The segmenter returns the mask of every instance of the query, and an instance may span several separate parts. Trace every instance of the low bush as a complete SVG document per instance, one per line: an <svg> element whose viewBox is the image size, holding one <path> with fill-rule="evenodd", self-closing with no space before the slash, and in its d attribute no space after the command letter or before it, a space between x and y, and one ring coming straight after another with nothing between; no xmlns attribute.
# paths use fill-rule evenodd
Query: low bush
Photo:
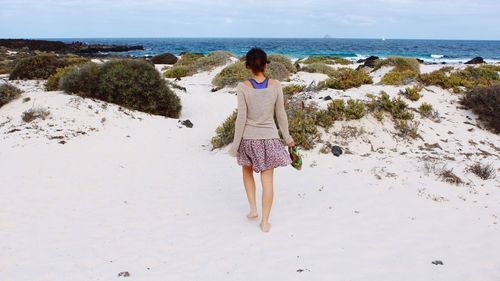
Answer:
<svg viewBox="0 0 500 281"><path fill-rule="evenodd" d="M9 78L10 80L23 79L47 79L51 74L55 73L57 68L66 66L67 64L64 60L54 55L48 54L40 54L18 60L11 72Z"/></svg>
<svg viewBox="0 0 500 281"><path fill-rule="evenodd" d="M232 52L226 51L212 51L205 57L201 57L195 60L192 66L195 70L194 69L195 72L204 71L209 71L217 67L222 66L229 62L233 56Z"/></svg>
<svg viewBox="0 0 500 281"><path fill-rule="evenodd" d="M294 65L290 59L290 58L284 55L278 54L271 54L268 56L268 60L272 62L277 62L281 64L287 69L289 73L296 73L297 71L296 67Z"/></svg>
<svg viewBox="0 0 500 281"><path fill-rule="evenodd" d="M421 116L426 117L430 117L432 115L433 109L432 105L426 102L424 102L419 106L418 110L421 115Z"/></svg>
<svg viewBox="0 0 500 281"><path fill-rule="evenodd" d="M70 71L65 75L61 77L60 85L63 90L69 93L77 94L86 97L95 98L120 105L128 108L154 114L177 118L181 109L180 99L171 91L164 80L152 65L143 60L124 59L122 60L113 60L100 65L89 63Z"/></svg>
<svg viewBox="0 0 500 281"><path fill-rule="evenodd" d="M320 63L327 64L338 64L347 65L352 63L348 60L340 57L334 56L310 56L305 59L300 61L301 63L306 64Z"/></svg>
<svg viewBox="0 0 500 281"><path fill-rule="evenodd" d="M333 67L326 65L328 64L323 63L315 62L317 63L308 64L301 68L301 71L312 73L321 73L331 76L335 73L335 69Z"/></svg>
<svg viewBox="0 0 500 281"><path fill-rule="evenodd" d="M44 120L50 115L50 111L44 108L31 108L30 110L24 111L21 117L24 122L28 123L33 121L36 119L40 119Z"/></svg>
<svg viewBox="0 0 500 281"><path fill-rule="evenodd" d="M415 80L417 76L420 72L420 64L417 60L413 58L395 57L388 57L390 58L375 61L375 70L387 65L395 68L382 77L381 82L383 84L390 85L394 85L407 84Z"/></svg>
<svg viewBox="0 0 500 281"><path fill-rule="evenodd" d="M193 74L194 74L193 70L195 70L190 66L181 65L177 66L174 66L164 72L164 76L168 78L180 78L192 75Z"/></svg>
<svg viewBox="0 0 500 281"><path fill-rule="evenodd" d="M306 150L312 149L316 143L319 138L319 132L316 125L316 113L317 109L313 106L303 106L297 107L297 103L292 102L288 109L289 127L289 131L296 145L301 147Z"/></svg>
<svg viewBox="0 0 500 281"><path fill-rule="evenodd" d="M445 89L454 89L454 92L461 92L459 87L464 87L471 89L478 86L489 86L500 81L500 76L498 75L499 67L494 65L482 65L478 66L468 66L467 68L453 72L451 67L447 67L428 73L419 75L418 79L425 85L432 85L439 86Z"/></svg>
<svg viewBox="0 0 500 281"><path fill-rule="evenodd" d="M471 172L480 178L484 180L492 179L496 177L496 173L494 167L490 164L484 164L484 165L479 162L477 162L472 165L468 166L466 170L467 172Z"/></svg>
<svg viewBox="0 0 500 281"><path fill-rule="evenodd" d="M212 83L215 86L220 89L226 86L233 87L237 85L237 83L242 81L251 77L251 73L245 66L244 62L239 61L226 67L219 73L213 78Z"/></svg>
<svg viewBox="0 0 500 281"><path fill-rule="evenodd" d="M394 121L395 127L399 132L401 137L409 137L413 139L417 138L419 136L418 131L419 125L421 124L417 121L410 121L403 119L395 119Z"/></svg>
<svg viewBox="0 0 500 281"><path fill-rule="evenodd" d="M278 62L274 61L272 61L266 69L266 76L272 79L280 80L281 81L285 81L289 79L290 73L286 67L282 64Z"/></svg>
<svg viewBox="0 0 500 281"><path fill-rule="evenodd" d="M438 172L438 176L440 177L442 181L452 184L459 185L463 183L463 182L453 171L453 169L448 169L444 168Z"/></svg>
<svg viewBox="0 0 500 281"><path fill-rule="evenodd" d="M419 87L406 87L404 91L400 91L400 94L412 101L417 101L421 98L420 93L421 88Z"/></svg>
<svg viewBox="0 0 500 281"><path fill-rule="evenodd" d="M168 53L165 53L161 54L155 56L150 60L155 64L175 64L178 60L178 59L174 54Z"/></svg>
<svg viewBox="0 0 500 281"><path fill-rule="evenodd" d="M304 85L295 84L291 84L291 85L284 86L282 90L283 90L283 94L289 96L299 93L303 91L305 91L304 90L306 86Z"/></svg>
<svg viewBox="0 0 500 281"><path fill-rule="evenodd" d="M479 86L472 89L468 91L464 94L460 100L461 104L470 109L476 114L478 115L479 119L483 121L485 125L495 133L500 133L500 84L495 84L488 86Z"/></svg>
<svg viewBox="0 0 500 281"><path fill-rule="evenodd" d="M62 90L68 93L76 94L80 96L87 97L97 97L99 92L99 86L100 66L95 63L91 62L78 67L73 69L64 74L60 77L58 87Z"/></svg>
<svg viewBox="0 0 500 281"><path fill-rule="evenodd" d="M329 79L320 82L319 85L320 88L327 88L340 89L342 90L351 88L358 87L365 84L372 84L373 82L371 77L363 70L356 70L348 68L340 68L335 70Z"/></svg>
<svg viewBox="0 0 500 281"><path fill-rule="evenodd" d="M327 129L331 127L335 121L343 119L345 112L345 103L343 99L334 99L329 102L326 109L322 109L317 111L316 116L316 124Z"/></svg>
<svg viewBox="0 0 500 281"><path fill-rule="evenodd" d="M183 54L182 54L180 59L175 63L176 66L180 66L181 65L186 66L193 65L196 61L198 59L204 57L204 55L203 54L187 52Z"/></svg>
<svg viewBox="0 0 500 281"><path fill-rule="evenodd" d="M55 91L60 89L59 84L61 77L76 68L76 66L67 66L62 68L58 68L55 73L49 76L45 84L45 89L48 91Z"/></svg>
<svg viewBox="0 0 500 281"><path fill-rule="evenodd" d="M231 115L227 117L221 125L216 128L216 134L211 140L211 142L213 149L220 148L231 143L233 141L234 135L235 123L237 115L237 110L234 110Z"/></svg>
<svg viewBox="0 0 500 281"><path fill-rule="evenodd" d="M16 87L10 84L6 83L5 83L1 85L0 86L0 107L1 107L15 99L19 97L22 93L22 91Z"/></svg>
<svg viewBox="0 0 500 281"><path fill-rule="evenodd" d="M345 108L345 116L347 120L360 119L364 116L366 112L366 108L364 102L360 100L349 99L347 102L347 106Z"/></svg>

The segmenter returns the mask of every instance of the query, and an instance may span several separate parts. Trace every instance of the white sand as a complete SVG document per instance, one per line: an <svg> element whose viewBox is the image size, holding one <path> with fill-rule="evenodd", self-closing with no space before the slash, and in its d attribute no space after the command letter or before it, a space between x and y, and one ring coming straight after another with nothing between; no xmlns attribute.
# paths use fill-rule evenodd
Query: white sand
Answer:
<svg viewBox="0 0 500 281"><path fill-rule="evenodd" d="M500 177L484 181L465 171L466 166L477 161L491 163L499 169L499 136L465 123L477 124L476 117L469 111L457 109L457 97L436 87L425 88L421 101L408 102L413 109L425 101L430 102L442 117L440 124L420 117L422 140L409 141L393 136L395 131L388 117L383 125L371 117L357 121L337 122L331 134L322 136L354 153L339 156L319 154L320 144L313 151L303 151L305 164L299 173L289 166L275 171L275 199L271 216L272 230L262 234L257 222L245 219L248 208L239 165L226 153L227 149L211 151L210 141L215 129L236 107L235 89L224 89L212 94L210 81L220 68L209 73L200 73L179 82L188 92L177 91L183 102L182 120L189 119L195 124L193 128L182 127L177 120L135 112L119 110L118 106L77 98L57 92L45 93L35 81L17 82L31 101L24 103L22 98L0 108L0 281L47 280L114 280L120 272L129 271L131 280L468 280L500 281ZM330 90L311 95L313 100L330 94L334 98L363 98L367 92L377 93L382 88L393 97L401 87L367 85L347 91ZM426 155L438 158L437 164L451 168L466 184L457 186L442 182L435 175L426 173L422 159ZM25 125L20 119L21 113L34 105L51 111L50 119ZM346 126L363 128L364 134L352 139L335 136ZM300 72L294 79L308 83L322 76ZM425 150L425 144L438 143L441 149ZM438 259L445 265L431 264ZM258 183L258 199L262 192Z"/></svg>

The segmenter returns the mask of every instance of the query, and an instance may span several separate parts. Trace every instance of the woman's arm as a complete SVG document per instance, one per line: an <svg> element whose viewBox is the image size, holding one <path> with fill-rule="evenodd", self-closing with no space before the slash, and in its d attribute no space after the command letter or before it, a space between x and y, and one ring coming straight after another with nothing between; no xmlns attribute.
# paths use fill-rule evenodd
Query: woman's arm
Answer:
<svg viewBox="0 0 500 281"><path fill-rule="evenodd" d="M247 114L247 107L246 103L242 89L238 87L237 92L237 115L235 123L235 129L233 141L230 148L229 153L231 156L235 156L240 144L246 122Z"/></svg>
<svg viewBox="0 0 500 281"><path fill-rule="evenodd" d="M272 81L275 83L279 83L277 86L278 88L278 94L277 99L275 105L275 112L278 123L279 128L286 143L286 144L290 144L294 141L292 137L290 136L288 126L288 120L284 105L284 97L282 89L281 83L277 81Z"/></svg>

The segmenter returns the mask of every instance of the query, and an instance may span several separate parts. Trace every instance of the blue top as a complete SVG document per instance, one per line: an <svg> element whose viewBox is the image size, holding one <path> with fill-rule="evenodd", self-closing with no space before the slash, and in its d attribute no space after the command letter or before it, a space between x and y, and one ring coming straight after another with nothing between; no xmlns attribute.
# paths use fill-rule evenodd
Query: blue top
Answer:
<svg viewBox="0 0 500 281"><path fill-rule="evenodd" d="M268 78L266 77L264 81L260 82L260 83L253 79L254 78L249 79L249 80L252 85L254 89L264 89L268 87Z"/></svg>

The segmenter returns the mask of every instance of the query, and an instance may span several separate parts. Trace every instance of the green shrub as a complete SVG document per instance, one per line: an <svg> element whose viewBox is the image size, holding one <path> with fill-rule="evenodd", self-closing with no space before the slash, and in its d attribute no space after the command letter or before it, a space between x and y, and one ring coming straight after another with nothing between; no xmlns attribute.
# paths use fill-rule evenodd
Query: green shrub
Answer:
<svg viewBox="0 0 500 281"><path fill-rule="evenodd" d="M366 108L364 102L360 100L349 99L347 102L347 105L345 109L345 116L347 120L360 119L364 116L366 112Z"/></svg>
<svg viewBox="0 0 500 281"><path fill-rule="evenodd" d="M289 131L297 146L301 147L306 150L312 149L317 141L319 140L319 133L315 120L318 109L315 104L305 104L302 100L296 99L290 99L289 102L285 103L285 108L287 113L289 126Z"/></svg>
<svg viewBox="0 0 500 281"><path fill-rule="evenodd" d="M343 99L334 99L329 102L326 109L322 109L316 112L316 124L327 129L333 125L335 121L343 119L345 112L345 103Z"/></svg>
<svg viewBox="0 0 500 281"><path fill-rule="evenodd" d="M62 90L68 93L76 94L80 96L89 97L98 97L99 91L99 84L100 68L98 64L91 62L78 67L77 67L69 71L60 77L58 87ZM105 100L104 96L99 98Z"/></svg>
<svg viewBox="0 0 500 281"><path fill-rule="evenodd" d="M177 66L181 66L179 65L186 66L193 65L198 59L204 57L204 55L202 54L196 53L192 53L188 52L181 55L181 58L174 64Z"/></svg>
<svg viewBox="0 0 500 281"><path fill-rule="evenodd" d="M420 87L411 87L413 88L407 87L404 91L400 91L400 94L413 101L418 101L420 98Z"/></svg>
<svg viewBox="0 0 500 281"><path fill-rule="evenodd" d="M297 71L296 67L294 66L289 57L279 54L271 54L268 56L268 60L272 62L277 62L283 65L287 69L289 73L296 73Z"/></svg>
<svg viewBox="0 0 500 281"><path fill-rule="evenodd" d="M380 82L383 84L388 85L396 85L407 84L413 81L417 75L418 74L410 70L404 70L400 71L396 70L392 70L386 74L382 77Z"/></svg>
<svg viewBox="0 0 500 281"><path fill-rule="evenodd" d="M178 66L174 66L166 71L164 72L164 76L168 78L179 78L188 76L194 74L194 69L190 66L180 65Z"/></svg>
<svg viewBox="0 0 500 281"><path fill-rule="evenodd" d="M383 84L390 85L394 85L407 84L411 81L413 81L420 72L420 64L417 60L413 58L393 57L389 57L389 58L375 61L375 66L374 71L386 65L392 66L395 68L382 77L381 82Z"/></svg>
<svg viewBox="0 0 500 281"><path fill-rule="evenodd" d="M483 121L489 129L490 129L495 133L500 133L500 84L495 84L488 86L479 86L472 89L466 92L460 100L461 104L470 109L476 114L478 115L479 119Z"/></svg>
<svg viewBox="0 0 500 281"><path fill-rule="evenodd" d="M331 76L335 73L335 69L333 67L329 66L324 63L322 63L316 62L318 63L313 63L306 65L300 69L303 71L311 73L321 73Z"/></svg>
<svg viewBox="0 0 500 281"><path fill-rule="evenodd" d="M432 115L433 109L432 105L426 102L425 102L421 104L418 109L419 113L424 117L428 117Z"/></svg>
<svg viewBox="0 0 500 281"><path fill-rule="evenodd" d="M396 119L394 120L395 126L395 128L399 130L401 136L404 137L409 137L413 139L417 138L419 136L418 131L418 130L420 123L417 121L410 121L403 119Z"/></svg>
<svg viewBox="0 0 500 281"><path fill-rule="evenodd" d="M28 123L33 121L37 119L40 119L44 120L50 115L50 111L44 108L32 108L28 110L23 112L21 117L24 122Z"/></svg>
<svg viewBox="0 0 500 281"><path fill-rule="evenodd" d="M500 81L500 77L498 74L498 66L490 65L482 65L478 66L469 66L462 70L451 72L453 68L447 67L428 73L419 75L419 79L423 84L439 86L445 89L453 88L455 92L460 92L460 86L470 89L479 86L489 86Z"/></svg>
<svg viewBox="0 0 500 281"><path fill-rule="evenodd" d="M333 73L329 79L320 82L319 85L320 88L325 88L342 89L342 90L360 86L364 84L372 84L373 82L371 77L363 70L356 70L348 68L339 68Z"/></svg>
<svg viewBox="0 0 500 281"><path fill-rule="evenodd" d="M108 61L102 65L90 63L69 72L61 78L60 87L67 92L98 99L117 104L132 109L154 114L177 118L181 109L180 99L169 89L165 81L152 65L143 60L124 59Z"/></svg>
<svg viewBox="0 0 500 281"><path fill-rule="evenodd" d="M150 60L155 64L175 64L178 60L178 59L174 54L168 53L165 53L161 54L155 56Z"/></svg>
<svg viewBox="0 0 500 281"><path fill-rule="evenodd" d="M374 118L380 122L383 122L384 118L384 111L383 111L379 109L378 109L373 112L373 114Z"/></svg>
<svg viewBox="0 0 500 281"><path fill-rule="evenodd" d="M64 57L63 56L64 64L68 66L72 65L76 66L77 65L81 65L87 63L91 61L89 58L77 56L75 55L68 55Z"/></svg>
<svg viewBox="0 0 500 281"><path fill-rule="evenodd" d="M77 67L72 65L71 66L67 66L62 68L58 68L55 73L49 76L45 84L45 89L48 91L55 91L60 89L59 86L60 78Z"/></svg>
<svg viewBox="0 0 500 281"><path fill-rule="evenodd" d="M219 73L213 78L212 83L215 87L222 88L228 86L233 87L237 85L237 83L245 80L251 77L251 73L245 66L244 62L239 61L226 67Z"/></svg>
<svg viewBox="0 0 500 281"><path fill-rule="evenodd" d="M216 128L216 134L211 140L211 142L213 149L220 148L231 143L233 141L234 135L235 123L237 115L237 110L234 110L230 116L228 116L222 124Z"/></svg>
<svg viewBox="0 0 500 281"><path fill-rule="evenodd" d="M266 76L272 79L281 80L279 81L284 81L289 79L290 73L286 67L282 64L278 62L274 61L272 61L266 69Z"/></svg>
<svg viewBox="0 0 500 281"><path fill-rule="evenodd" d="M285 86L282 88L284 96L285 95L289 95L290 96L298 93L303 91L304 90L306 86L305 85L293 84L292 84L290 85Z"/></svg>
<svg viewBox="0 0 500 281"><path fill-rule="evenodd" d="M340 57L334 56L310 56L312 57L308 57L300 62L304 64L322 63L325 64L338 64L347 65L352 63L348 60Z"/></svg>
<svg viewBox="0 0 500 281"><path fill-rule="evenodd" d="M209 71L217 67L222 66L229 62L233 56L231 52L225 51L211 51L206 57L202 57L195 60L193 64L193 68L195 69L195 72L204 71Z"/></svg>
<svg viewBox="0 0 500 281"><path fill-rule="evenodd" d="M1 107L15 99L19 97L22 93L22 91L16 87L10 84L6 83L5 83L1 85L0 86L0 107Z"/></svg>
<svg viewBox="0 0 500 281"><path fill-rule="evenodd" d="M66 66L68 64L64 60L54 55L46 54L40 54L18 60L11 72L9 78L10 80L21 79L47 79L51 74L55 73L57 68Z"/></svg>

